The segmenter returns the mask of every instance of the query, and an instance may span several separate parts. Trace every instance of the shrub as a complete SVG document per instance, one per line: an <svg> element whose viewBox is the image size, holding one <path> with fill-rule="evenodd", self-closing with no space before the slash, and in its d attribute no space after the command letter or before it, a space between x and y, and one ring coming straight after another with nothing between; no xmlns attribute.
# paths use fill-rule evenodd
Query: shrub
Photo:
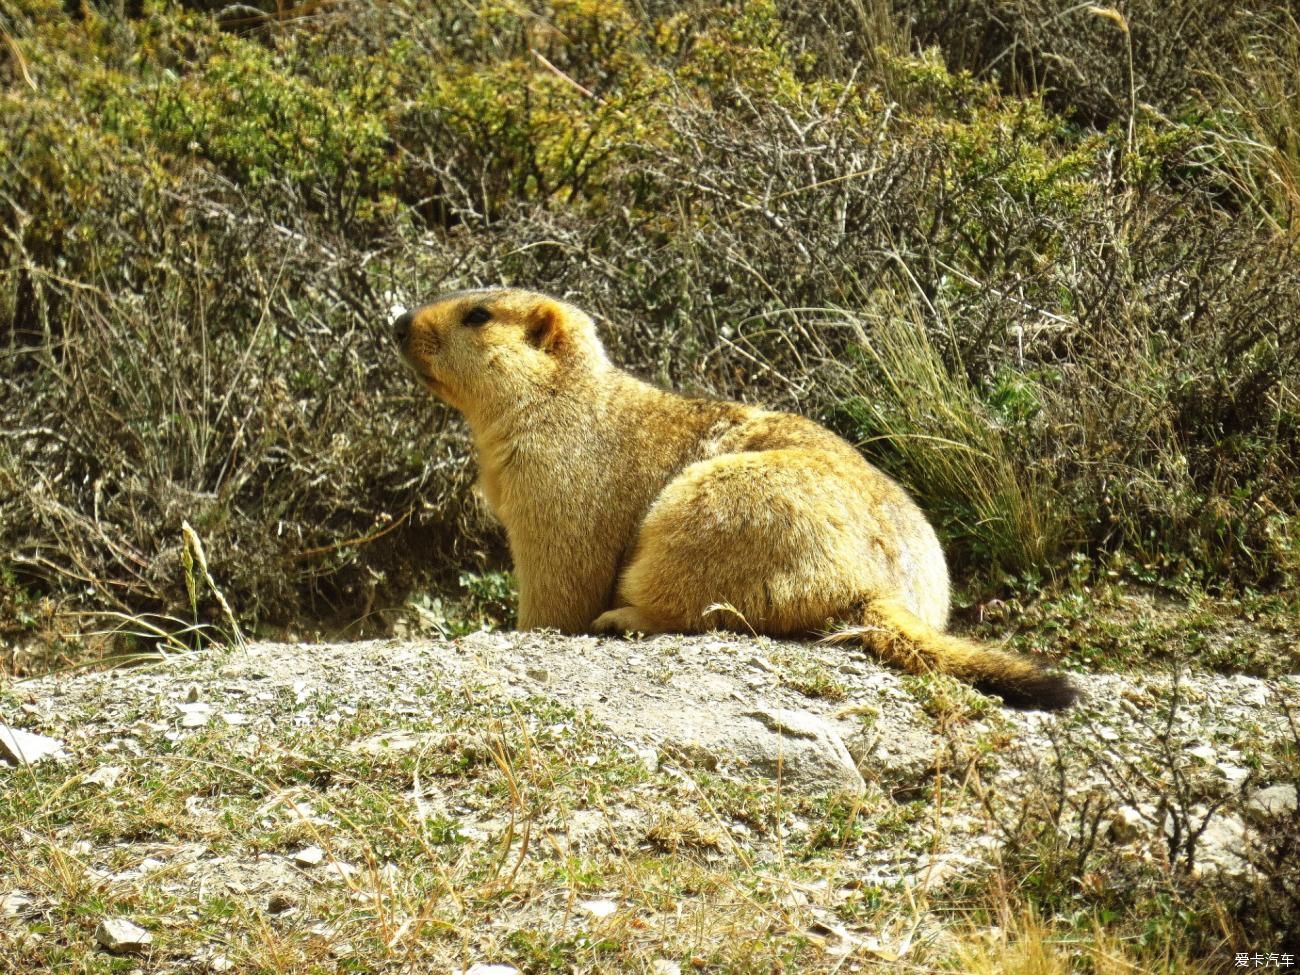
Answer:
<svg viewBox="0 0 1300 975"><path fill-rule="evenodd" d="M1084 30L1057 31L1062 8L1014 4L1004 18L1015 49L1000 59L989 5L919 4L909 24L874 0L838 10L703 0L643 5L614 0L299 6L228 33L208 15L158 7L132 20L91 9L74 21L53 0L26 0L5 9L0 142L0 538L7 607L59 600L76 609L190 614L179 568L181 521L201 533L217 580L245 622L294 625L381 618L412 589L500 568L502 546L470 501L468 449L461 428L410 383L386 345L389 309L453 287L503 281L564 293L596 313L614 358L646 377L689 391L757 400L826 419L928 498L963 571L1046 572L1071 549L1129 552L1164 577L1198 576L1214 585L1281 585L1296 568L1297 349L1296 245L1287 238L1286 157L1262 152L1272 120L1263 80L1283 78L1291 41L1244 37L1211 78L1160 56L1234 28L1188 9L1182 35L1153 6L1125 7L1126 25L1078 11Z"/></svg>

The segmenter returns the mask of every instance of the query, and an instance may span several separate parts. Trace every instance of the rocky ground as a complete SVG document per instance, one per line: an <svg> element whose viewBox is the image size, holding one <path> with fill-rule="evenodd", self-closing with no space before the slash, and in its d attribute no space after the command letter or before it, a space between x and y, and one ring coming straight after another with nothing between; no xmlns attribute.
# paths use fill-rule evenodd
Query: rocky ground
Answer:
<svg viewBox="0 0 1300 975"><path fill-rule="evenodd" d="M6 801L0 823L0 934L11 960L152 972L227 971L612 971L747 970L854 971L896 959L929 966L960 955L965 934L951 905L1024 874L1026 861L1055 854L1083 892L1113 876L1166 875L1237 886L1265 879L1277 831L1297 821L1295 782L1284 759L1295 754L1300 675L1269 680L1203 673L1077 676L1083 702L1061 715L1011 711L949 679L904 677L843 649L722 635L624 640L481 632L458 640L317 645L260 644L181 655L138 669L48 677L12 686L3 696Z"/></svg>

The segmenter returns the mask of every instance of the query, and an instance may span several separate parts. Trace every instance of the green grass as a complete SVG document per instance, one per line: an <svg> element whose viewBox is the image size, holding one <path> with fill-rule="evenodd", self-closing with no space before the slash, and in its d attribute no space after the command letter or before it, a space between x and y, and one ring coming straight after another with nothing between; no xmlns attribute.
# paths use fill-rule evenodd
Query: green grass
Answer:
<svg viewBox="0 0 1300 975"><path fill-rule="evenodd" d="M948 534L959 537L982 558L1010 573L1024 573L1056 564L1073 527L1061 513L1062 504L1048 475L1026 467L1009 444L1010 434L970 384L960 363L950 368L934 344L923 310L919 305L879 291L848 319L856 331L863 368L851 371L845 378L845 410L856 424L860 446L870 455L880 456L891 471L902 477L926 509L944 521ZM1006 415L1027 418L1037 412L1032 378L1023 376L1001 382L995 400Z"/></svg>

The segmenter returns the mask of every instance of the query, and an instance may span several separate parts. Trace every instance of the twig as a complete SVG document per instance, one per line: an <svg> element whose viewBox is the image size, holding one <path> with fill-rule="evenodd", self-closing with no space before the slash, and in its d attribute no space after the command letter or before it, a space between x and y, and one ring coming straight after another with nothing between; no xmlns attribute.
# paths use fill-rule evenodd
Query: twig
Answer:
<svg viewBox="0 0 1300 975"><path fill-rule="evenodd" d="M534 48L530 48L530 53L549 71L584 95L600 104L604 104L604 100L561 70Z"/></svg>

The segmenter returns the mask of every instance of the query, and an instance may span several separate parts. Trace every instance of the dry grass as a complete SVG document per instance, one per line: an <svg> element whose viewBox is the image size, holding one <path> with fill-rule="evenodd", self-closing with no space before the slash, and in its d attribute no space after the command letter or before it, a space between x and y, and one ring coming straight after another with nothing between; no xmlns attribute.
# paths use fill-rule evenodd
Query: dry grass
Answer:
<svg viewBox="0 0 1300 975"><path fill-rule="evenodd" d="M1056 564L1067 538L1067 529L1059 515L1062 506L1049 479L1014 455L1002 428L971 385L960 362L952 367L945 363L927 328L927 317L941 333L944 329L932 307L927 315L918 302L902 300L887 292L878 292L849 318L856 330L867 368L850 371L844 389L852 398L850 407L864 430L877 432L860 444L869 455L883 452L891 469L903 477L928 510L957 519L961 534L974 541L983 555L1012 572L1028 572Z"/></svg>
<svg viewBox="0 0 1300 975"><path fill-rule="evenodd" d="M1293 237L1300 231L1300 102L1296 79L1300 77L1300 24L1289 10L1256 16L1238 38L1235 54L1225 65L1222 60L1208 61L1203 69L1229 124L1215 134L1215 160L1258 216L1276 230Z"/></svg>

